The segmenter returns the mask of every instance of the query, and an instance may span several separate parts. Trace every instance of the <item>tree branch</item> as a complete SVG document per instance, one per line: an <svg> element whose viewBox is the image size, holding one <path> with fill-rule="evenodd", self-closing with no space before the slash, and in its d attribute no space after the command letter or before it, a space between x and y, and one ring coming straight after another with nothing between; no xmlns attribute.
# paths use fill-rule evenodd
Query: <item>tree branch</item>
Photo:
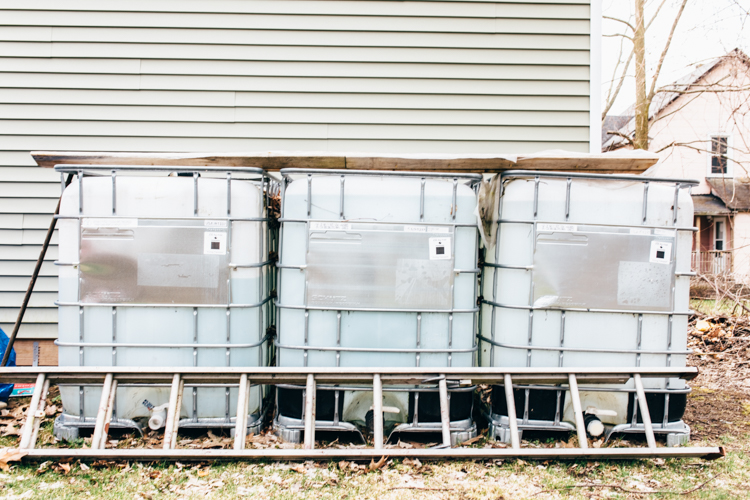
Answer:
<svg viewBox="0 0 750 500"><path fill-rule="evenodd" d="M629 27L632 31L635 31L635 28L628 22L621 19L616 18L604 15L603 14L602 18L611 20L622 23Z"/></svg>
<svg viewBox="0 0 750 500"><path fill-rule="evenodd" d="M654 75L649 93L647 97L647 102L650 104L655 94L656 83L658 79L663 63L671 43L675 31L688 0L683 0L673 23L666 43L661 55Z"/></svg>
<svg viewBox="0 0 750 500"><path fill-rule="evenodd" d="M648 30L648 29L655 20L659 13L662 8L666 2L666 0L662 0L661 4L659 6L655 12L653 17L652 18L646 25L645 29Z"/></svg>
<svg viewBox="0 0 750 500"><path fill-rule="evenodd" d="M621 132L614 130L612 131L607 131L607 134L616 136L620 137L624 139L632 146L634 146L634 141L627 135Z"/></svg>
<svg viewBox="0 0 750 500"><path fill-rule="evenodd" d="M632 49L625 64L617 86L614 92L608 99L604 108L602 115L602 120L607 115L614 103L623 85L626 74L633 58L634 52Z"/></svg>
<svg viewBox="0 0 750 500"><path fill-rule="evenodd" d="M617 33L615 34L606 34L601 36L606 37L612 37L610 38L619 37L625 38L632 41L634 39L630 36L622 33Z"/></svg>
<svg viewBox="0 0 750 500"><path fill-rule="evenodd" d="M731 87L715 89L709 88L692 88L696 86L691 86L691 90L672 90L664 88L656 90L655 93L674 93L682 95L694 94L711 93L740 92L750 90L750 86L742 87Z"/></svg>

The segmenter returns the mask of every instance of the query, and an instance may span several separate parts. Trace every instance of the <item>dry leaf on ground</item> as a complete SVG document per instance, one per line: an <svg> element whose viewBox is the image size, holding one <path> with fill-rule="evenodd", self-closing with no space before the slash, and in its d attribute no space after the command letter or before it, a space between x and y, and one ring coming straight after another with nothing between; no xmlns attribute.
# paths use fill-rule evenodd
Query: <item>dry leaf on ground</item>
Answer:
<svg viewBox="0 0 750 500"><path fill-rule="evenodd" d="M4 471L9 471L9 462L20 461L22 457L26 456L28 452L15 449L11 448L8 448L0 450L0 469Z"/></svg>

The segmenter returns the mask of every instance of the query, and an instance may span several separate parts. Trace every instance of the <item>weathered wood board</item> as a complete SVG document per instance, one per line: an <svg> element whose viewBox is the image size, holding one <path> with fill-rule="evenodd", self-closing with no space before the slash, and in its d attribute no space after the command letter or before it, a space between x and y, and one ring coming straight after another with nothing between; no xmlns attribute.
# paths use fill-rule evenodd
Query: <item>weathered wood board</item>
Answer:
<svg viewBox="0 0 750 500"><path fill-rule="evenodd" d="M41 167L50 168L60 164L121 165L190 166L232 166L259 167L271 172L286 168L416 171L431 171L493 173L511 169L590 172L611 173L641 173L659 160L656 154L643 151L618 151L609 153L589 154L555 151L546 152L533 155L506 156L478 155L474 156L413 154L397 155L386 155L370 153L349 153L273 151L269 152L226 153L148 153L106 152L31 152L32 156Z"/></svg>

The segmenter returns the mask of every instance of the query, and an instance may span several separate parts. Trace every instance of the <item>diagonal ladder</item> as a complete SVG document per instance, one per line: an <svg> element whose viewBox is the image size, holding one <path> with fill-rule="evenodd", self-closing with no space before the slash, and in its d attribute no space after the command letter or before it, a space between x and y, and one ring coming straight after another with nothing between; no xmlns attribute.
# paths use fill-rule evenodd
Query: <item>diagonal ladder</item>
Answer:
<svg viewBox="0 0 750 500"><path fill-rule="evenodd" d="M569 458L588 457L611 458L687 457L719 458L725 454L722 447L695 447L675 448L657 447L642 379L672 377L691 379L697 375L697 368L487 368L394 368L382 369L242 367L205 368L75 367L14 367L0 369L0 381L36 382L18 447L30 458L116 458L127 459L204 460L234 458L320 459L331 458L368 459L384 456L429 458ZM448 386L467 384L504 384L511 434L511 448L451 448ZM647 443L647 447L625 448L589 448L579 392L579 381L588 384L621 384L633 378ZM186 383L218 383L238 385L237 414L233 450L176 449L183 394ZM523 448L520 441L512 386L519 383L567 384L571 396L579 448ZM304 406L304 444L302 449L267 450L245 450L250 386L255 385L299 384L306 386ZM162 384L172 381L162 449L105 449L118 383ZM373 392L373 446L369 448L345 449L315 448L316 384L355 384ZM427 385L438 386L440 409L442 445L427 449L387 448L384 440L383 385L402 386ZM45 395L52 383L101 385L102 391L90 448L82 449L56 449L36 448L39 427L44 417Z"/></svg>

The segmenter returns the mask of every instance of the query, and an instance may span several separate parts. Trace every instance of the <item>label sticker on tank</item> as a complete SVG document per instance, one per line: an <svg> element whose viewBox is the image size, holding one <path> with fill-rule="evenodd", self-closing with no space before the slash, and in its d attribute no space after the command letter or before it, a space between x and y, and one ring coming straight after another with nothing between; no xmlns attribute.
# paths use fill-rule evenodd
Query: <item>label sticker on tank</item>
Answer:
<svg viewBox="0 0 750 500"><path fill-rule="evenodd" d="M351 223L326 222L310 222L310 230L326 230L343 231L347 231L351 230Z"/></svg>
<svg viewBox="0 0 750 500"><path fill-rule="evenodd" d="M82 228L109 228L138 227L138 219L132 218L83 218L81 224Z"/></svg>
<svg viewBox="0 0 750 500"><path fill-rule="evenodd" d="M227 226L227 221L225 220L205 220L204 222L204 226L207 227L215 227L226 228Z"/></svg>
<svg viewBox="0 0 750 500"><path fill-rule="evenodd" d="M227 250L227 232L208 231L204 233L204 254L221 255L225 255Z"/></svg>
<svg viewBox="0 0 750 500"><path fill-rule="evenodd" d="M651 235L651 230L648 228L630 228L629 233L633 235Z"/></svg>
<svg viewBox="0 0 750 500"><path fill-rule="evenodd" d="M577 225L565 224L558 224L542 223L538 223L537 226L537 232L577 232Z"/></svg>
<svg viewBox="0 0 750 500"><path fill-rule="evenodd" d="M658 229L658 228L653 230L655 235L670 237L674 237L675 235L675 230L665 229Z"/></svg>
<svg viewBox="0 0 750 500"><path fill-rule="evenodd" d="M442 234L450 232L450 228L443 226L404 226L404 232L413 233L437 233Z"/></svg>
<svg viewBox="0 0 750 500"><path fill-rule="evenodd" d="M651 244L649 261L652 263L656 263L669 264L671 261L671 253L672 243L668 242L652 241Z"/></svg>
<svg viewBox="0 0 750 500"><path fill-rule="evenodd" d="M447 260L452 258L451 245L451 237L437 237L435 238L429 238L429 256L430 260Z"/></svg>

